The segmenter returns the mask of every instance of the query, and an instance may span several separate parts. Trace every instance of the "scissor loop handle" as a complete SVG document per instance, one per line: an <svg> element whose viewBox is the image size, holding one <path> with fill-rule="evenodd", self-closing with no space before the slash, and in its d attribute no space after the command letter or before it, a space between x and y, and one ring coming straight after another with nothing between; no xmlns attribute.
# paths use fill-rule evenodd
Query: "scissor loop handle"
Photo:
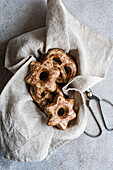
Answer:
<svg viewBox="0 0 113 170"><path fill-rule="evenodd" d="M96 135L94 135L87 133L85 130L84 132L87 136L95 138L100 136L102 134L102 130L100 125L93 111L90 106L90 100L94 99L99 103L100 103L100 99L99 98L95 96L91 96L89 100L88 98L86 103L95 121L98 127L99 131L100 132Z"/></svg>
<svg viewBox="0 0 113 170"><path fill-rule="evenodd" d="M108 128L108 127L105 120L104 115L102 111L101 105L99 101L99 106L102 119L104 125L106 129L106 130L111 131L113 131L113 128ZM111 105L112 107L113 105L109 100L103 99L101 100Z"/></svg>

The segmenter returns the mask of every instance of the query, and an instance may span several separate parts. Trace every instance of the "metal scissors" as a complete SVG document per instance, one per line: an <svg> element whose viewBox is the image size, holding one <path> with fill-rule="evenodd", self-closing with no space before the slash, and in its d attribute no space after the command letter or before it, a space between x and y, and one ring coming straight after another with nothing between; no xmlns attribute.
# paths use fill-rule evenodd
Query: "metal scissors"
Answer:
<svg viewBox="0 0 113 170"><path fill-rule="evenodd" d="M85 92L87 97L86 104L90 111L98 127L99 131L100 132L96 135L93 135L88 133L85 131L84 133L90 137L91 137L95 138L100 136L102 133L102 129L99 123L93 110L90 105L90 101L92 100L96 100L96 101L98 105L99 110L101 117L101 118L103 122L103 124L106 130L108 131L112 131L113 129L113 128L108 128L108 125L107 124L104 116L103 113L100 101L103 101L111 105L112 107L113 105L109 100L105 99L99 99L97 96L93 95L92 91L90 89Z"/></svg>

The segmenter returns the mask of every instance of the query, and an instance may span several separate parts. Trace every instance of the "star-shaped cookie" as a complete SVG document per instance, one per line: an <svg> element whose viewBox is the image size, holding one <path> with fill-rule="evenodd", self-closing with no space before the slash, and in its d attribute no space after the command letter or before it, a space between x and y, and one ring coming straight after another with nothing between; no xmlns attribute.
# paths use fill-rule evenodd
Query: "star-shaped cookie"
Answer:
<svg viewBox="0 0 113 170"><path fill-rule="evenodd" d="M55 82L58 77L59 77L60 73L59 69L55 68L53 68L53 64L52 59L48 59L44 60L42 64L40 62L32 61L30 65L31 73L28 77L27 75L26 82L29 84L33 85L35 89L36 95L39 95L37 96L41 97L41 94L46 90L48 90L52 92L56 90L56 84Z"/></svg>
<svg viewBox="0 0 113 170"><path fill-rule="evenodd" d="M60 75L57 79L57 81L56 79L57 83L66 83L72 78L76 75L77 71L77 66L70 56L66 54L63 50L59 49L53 49L55 48L48 50L48 53L46 54L46 58L52 58L53 62L53 65L54 67L59 69L60 71Z"/></svg>
<svg viewBox="0 0 113 170"><path fill-rule="evenodd" d="M30 88L30 93L33 99L37 104L38 102L39 107L43 110L45 106L49 103L49 104L52 103L56 95L59 95L64 96L63 93L57 85L57 87L55 91L53 92L48 91L46 90L42 93L41 97L38 97L35 93L34 88L32 85Z"/></svg>
<svg viewBox="0 0 113 170"><path fill-rule="evenodd" d="M71 120L75 118L76 118L76 114L73 108L74 104L74 100L72 99L65 99L62 95L61 97L60 95L56 97L56 99L55 103L53 103L49 105L46 106L44 110L47 115L48 115L48 119L47 123L49 126L53 126L57 125L58 126L63 130L65 130L66 129L69 122Z"/></svg>

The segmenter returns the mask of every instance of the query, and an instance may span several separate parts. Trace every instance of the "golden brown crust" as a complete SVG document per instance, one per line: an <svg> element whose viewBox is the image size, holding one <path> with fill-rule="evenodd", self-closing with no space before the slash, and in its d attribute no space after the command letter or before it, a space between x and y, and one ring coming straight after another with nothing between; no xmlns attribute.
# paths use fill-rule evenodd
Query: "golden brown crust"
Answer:
<svg viewBox="0 0 113 170"><path fill-rule="evenodd" d="M59 69L57 68L53 68L53 64L52 59L46 59L42 64L39 62L32 61L30 65L31 72L29 76L27 76L26 81L27 83L32 85L35 86L36 91L35 91L37 95L41 97L41 93L42 93L46 90L52 91L52 92L56 90L56 84L55 82L58 77L59 77L60 73Z"/></svg>
<svg viewBox="0 0 113 170"><path fill-rule="evenodd" d="M74 100L72 99L66 99L62 96L58 95L56 98L56 99L55 103L53 103L49 105L45 106L44 110L47 115L49 115L48 118L47 123L49 126L53 126L57 125L59 127L63 130L65 130L66 129L69 122L71 120L75 118L76 118L76 114L73 108L74 104Z"/></svg>
<svg viewBox="0 0 113 170"><path fill-rule="evenodd" d="M57 86L56 90L52 93L49 91L45 90L41 96L42 97L37 96L35 92L35 87L31 86L30 89L30 93L33 99L37 104L38 102L39 107L43 110L44 110L44 107L49 104L53 102L55 97L57 96L55 95L59 95L64 96L63 93L58 86Z"/></svg>
<svg viewBox="0 0 113 170"><path fill-rule="evenodd" d="M31 72L26 78L26 82L31 85L30 89L30 93L33 99L39 106L48 116L47 123L49 126L53 126L57 125L60 129L65 130L70 120L76 118L76 114L74 110L73 111L74 101L73 99L65 99L63 92L62 92L57 84L60 83L60 85L67 82L76 75L77 71L77 67L74 61L63 51L59 49L50 49L47 54L46 54L41 58L41 62L32 61L30 64L30 68Z"/></svg>
<svg viewBox="0 0 113 170"><path fill-rule="evenodd" d="M77 71L77 67L74 61L63 51L59 49L52 49L48 50L48 53L47 53L45 58L52 58L53 64L54 67L59 69L60 71L60 75L57 79L56 82L61 83L66 83L72 78L76 75Z"/></svg>

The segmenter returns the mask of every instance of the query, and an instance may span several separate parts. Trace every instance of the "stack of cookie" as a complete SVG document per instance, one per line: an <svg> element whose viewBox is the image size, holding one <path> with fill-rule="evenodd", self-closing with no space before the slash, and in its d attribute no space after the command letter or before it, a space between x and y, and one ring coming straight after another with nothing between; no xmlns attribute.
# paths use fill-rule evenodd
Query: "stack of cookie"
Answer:
<svg viewBox="0 0 113 170"><path fill-rule="evenodd" d="M59 49L50 49L47 54L43 55L43 56L40 61L40 62L33 61L30 63L30 67L31 73L27 76L26 81L27 83L31 85L30 88L30 93L34 101L37 102L39 107L46 113L48 117L47 119L47 123L49 126L53 126L57 125L60 129L65 130L70 120L74 119L76 116L76 114L73 108L74 104L74 100L69 98L66 99L62 91L61 92L61 87L65 84L72 78L76 75L77 69L75 62L63 51Z"/></svg>

